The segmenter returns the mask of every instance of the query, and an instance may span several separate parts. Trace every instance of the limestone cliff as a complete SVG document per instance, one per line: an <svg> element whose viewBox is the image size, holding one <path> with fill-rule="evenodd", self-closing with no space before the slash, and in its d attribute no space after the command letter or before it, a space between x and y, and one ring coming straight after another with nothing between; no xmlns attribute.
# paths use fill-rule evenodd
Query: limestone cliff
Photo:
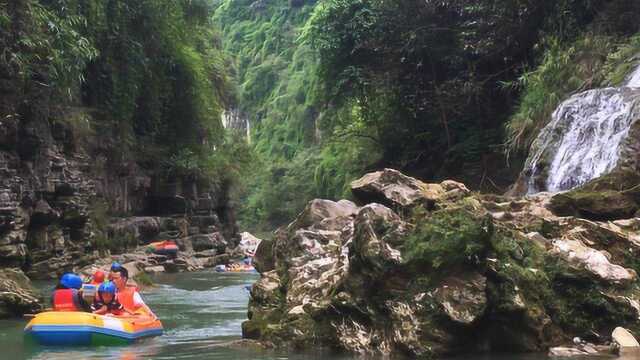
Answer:
<svg viewBox="0 0 640 360"><path fill-rule="evenodd" d="M323 348L334 351L373 355L404 355L427 358L440 355L482 351L542 351L550 346L569 342L573 336L604 343L615 326L624 326L635 331L640 330L640 299L637 255L640 251L638 219L598 222L575 217L559 217L549 210L550 195L515 198L473 194L462 184L450 181L430 185L405 176L393 169L366 175L351 185L358 204L314 199L290 226L279 229L272 241L263 241L258 248L256 264L262 278L252 287L248 321L243 324L243 335L277 347L300 349Z"/></svg>

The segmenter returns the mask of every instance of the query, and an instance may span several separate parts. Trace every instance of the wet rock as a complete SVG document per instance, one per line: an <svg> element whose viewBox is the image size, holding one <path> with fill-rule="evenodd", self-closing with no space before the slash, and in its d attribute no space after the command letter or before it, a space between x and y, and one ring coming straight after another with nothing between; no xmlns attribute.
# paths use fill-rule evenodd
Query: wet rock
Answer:
<svg viewBox="0 0 640 360"><path fill-rule="evenodd" d="M41 300L37 295L29 280L22 271L15 269L2 269L0 272L0 318L6 318L15 316L19 316L26 313L36 313L42 309L42 304Z"/></svg>
<svg viewBox="0 0 640 360"><path fill-rule="evenodd" d="M227 245L227 241L222 237L222 234L218 233L212 234L200 234L191 236L185 241L191 243L193 251L202 251L211 249L215 249L220 252L224 252Z"/></svg>
<svg viewBox="0 0 640 360"><path fill-rule="evenodd" d="M607 257L603 252L595 250L586 246L579 241L575 240L554 240L553 245L554 251L566 257L571 262L579 266L584 268L601 279L607 281L614 283L628 283L636 279L637 275L634 271L615 264L610 263Z"/></svg>
<svg viewBox="0 0 640 360"><path fill-rule="evenodd" d="M616 327L612 333L611 337L614 342L621 348L632 347L640 347L640 345L633 335L627 330L621 327Z"/></svg>
<svg viewBox="0 0 640 360"><path fill-rule="evenodd" d="M444 280L441 286L435 290L435 299L442 307L446 315L454 322L464 325L469 325L482 316L486 308L487 301L486 294L486 278L478 273L473 273L450 277Z"/></svg>
<svg viewBox="0 0 640 360"><path fill-rule="evenodd" d="M640 181L640 175L632 171L626 170L618 170L593 180L580 187L567 192L556 195L551 199L550 208L555 213L562 216L576 216L594 220L613 220L633 217L640 207L640 188L636 186Z"/></svg>
<svg viewBox="0 0 640 360"><path fill-rule="evenodd" d="M253 264L256 270L261 273L265 273L275 269L275 261L273 253L274 242L270 240L261 241L256 250L255 256L253 260Z"/></svg>
<svg viewBox="0 0 640 360"><path fill-rule="evenodd" d="M579 357L592 356L600 354L596 348L590 346L588 347L554 347L549 349L548 356L551 357L558 357L562 358L575 357Z"/></svg>
<svg viewBox="0 0 640 360"><path fill-rule="evenodd" d="M164 266L160 265L156 266L152 266L146 267L144 268L144 272L149 273L160 273L165 272L165 270Z"/></svg>

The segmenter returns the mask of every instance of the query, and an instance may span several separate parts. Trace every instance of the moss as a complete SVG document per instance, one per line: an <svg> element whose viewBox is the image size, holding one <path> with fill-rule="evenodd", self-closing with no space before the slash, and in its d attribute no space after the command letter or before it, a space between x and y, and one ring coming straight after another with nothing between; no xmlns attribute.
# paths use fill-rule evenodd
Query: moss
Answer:
<svg viewBox="0 0 640 360"><path fill-rule="evenodd" d="M640 208L640 175L628 170L620 170L593 180L578 188L565 193L556 195L551 199L550 208L557 214L563 216L576 216L596 220L609 220L632 217Z"/></svg>
<svg viewBox="0 0 640 360"><path fill-rule="evenodd" d="M436 211L425 221L418 219L417 224L413 232L406 241L403 250L403 258L410 267L425 267L433 271L446 271L461 266L475 264L483 258L488 248L490 239L493 234L493 226L490 219L479 215L464 207Z"/></svg>

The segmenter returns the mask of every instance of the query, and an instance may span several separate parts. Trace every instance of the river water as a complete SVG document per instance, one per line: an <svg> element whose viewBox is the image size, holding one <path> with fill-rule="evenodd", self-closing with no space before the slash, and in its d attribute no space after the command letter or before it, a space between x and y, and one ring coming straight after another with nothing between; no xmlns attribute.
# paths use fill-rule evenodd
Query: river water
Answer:
<svg viewBox="0 0 640 360"><path fill-rule="evenodd" d="M301 360L337 359L337 357L318 354L297 355L266 352L232 345L241 338L241 324L246 318L246 310L249 294L247 288L259 277L254 274L205 272L164 274L155 277L156 286L145 294L146 301L161 319L165 329L164 336L148 339L126 347L58 348L45 348L26 345L23 341L22 330L27 321L23 320L0 321L0 359L120 359L124 360L147 359L256 359L266 360L285 359ZM492 356L459 357L465 360L539 360L547 358L541 355L507 356ZM50 284L40 286L48 290Z"/></svg>

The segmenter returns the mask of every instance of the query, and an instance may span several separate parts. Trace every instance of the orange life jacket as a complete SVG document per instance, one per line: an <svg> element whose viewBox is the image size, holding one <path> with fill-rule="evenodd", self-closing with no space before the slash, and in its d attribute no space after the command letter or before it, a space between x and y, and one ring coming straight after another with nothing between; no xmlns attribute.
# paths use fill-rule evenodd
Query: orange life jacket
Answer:
<svg viewBox="0 0 640 360"><path fill-rule="evenodd" d="M117 292L117 299L119 303L123 305L126 310L133 312L137 309L134 303L134 295L136 291L136 287L131 287L127 286L125 289Z"/></svg>
<svg viewBox="0 0 640 360"><path fill-rule="evenodd" d="M54 311L80 311L77 305L77 292L72 289L58 289L54 291L53 298L53 307Z"/></svg>

